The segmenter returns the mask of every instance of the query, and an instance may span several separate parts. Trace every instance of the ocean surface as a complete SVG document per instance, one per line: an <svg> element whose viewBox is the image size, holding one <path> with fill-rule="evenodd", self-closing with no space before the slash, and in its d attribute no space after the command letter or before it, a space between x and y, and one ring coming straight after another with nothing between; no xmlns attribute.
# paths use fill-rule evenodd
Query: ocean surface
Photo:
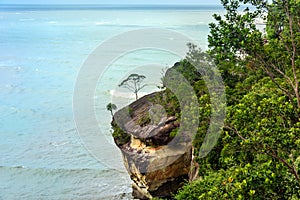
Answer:
<svg viewBox="0 0 300 200"><path fill-rule="evenodd" d="M119 108L133 101L134 97L125 90L118 87L119 83L131 73L138 73L146 75L145 83L149 85L138 94L142 95L158 90L161 75L166 68L171 66L181 58L177 56L158 49L145 49L127 53L121 56L105 68L105 72L99 77L99 83L95 90L95 113L99 129L99 134L104 134L105 140L96 142L103 153L103 160L107 157L113 158L116 165L122 166L118 169L110 166L88 150L76 128L73 113L73 93L78 73L88 57L99 45L113 37L129 31L148 28L157 28L171 30L190 37L203 49L207 48L208 23L212 21L212 13L222 12L221 8L212 6L188 6L184 7L174 6L73 6L28 6L0 5L0 184L0 199L130 199L131 182L123 166L119 151L114 145L111 136L110 124L111 118L110 113L106 109L106 104L113 101Z"/></svg>

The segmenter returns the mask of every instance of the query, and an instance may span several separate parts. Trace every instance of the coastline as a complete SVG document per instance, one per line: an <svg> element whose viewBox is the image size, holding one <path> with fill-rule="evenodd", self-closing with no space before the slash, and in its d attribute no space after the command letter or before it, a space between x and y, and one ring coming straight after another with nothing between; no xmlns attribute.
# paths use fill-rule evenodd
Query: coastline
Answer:
<svg viewBox="0 0 300 200"><path fill-rule="evenodd" d="M132 12L127 8L117 9L105 9L105 13L97 10L79 12L77 7L67 12L58 9L49 10L45 4L43 9L15 8L5 9L4 5L0 5L1 26L6 28L0 32L3 47L1 53L0 67L3 77L0 86L2 90L0 94L2 101L0 109L6 114L0 117L3 125L1 136L7 139L0 142L1 148L0 154L2 158L0 165L9 167L1 170L1 188L3 192L0 196L4 199L27 197L31 199L103 199L112 196L116 199L129 197L130 182L121 180L119 176L112 172L102 173L102 164L91 155L85 148L77 134L73 119L72 102L73 83L80 68L86 57L97 45L113 35L137 28L154 27L167 28L188 33L202 41L208 29L204 22L210 19L204 9L198 12L192 12L180 10L157 9L152 11L150 7L146 8L147 12ZM107 85L101 85L96 94L99 105L96 109L99 116L99 127L108 131L104 133L110 138L109 124L103 121L111 118L103 105L112 97L108 91L116 81L111 79L127 70L133 70L128 67L157 59L164 67L172 58L167 59L160 54L150 54L146 52L135 55L139 58L137 63L123 59L118 65L124 67L124 71L113 70L107 71L106 79ZM97 24L106 21L112 23L106 24ZM202 37L197 37L199 32L203 33ZM13 166L25 166L21 168L13 168ZM152 21L144 21L143 17ZM184 14L185 20L181 20Z"/></svg>

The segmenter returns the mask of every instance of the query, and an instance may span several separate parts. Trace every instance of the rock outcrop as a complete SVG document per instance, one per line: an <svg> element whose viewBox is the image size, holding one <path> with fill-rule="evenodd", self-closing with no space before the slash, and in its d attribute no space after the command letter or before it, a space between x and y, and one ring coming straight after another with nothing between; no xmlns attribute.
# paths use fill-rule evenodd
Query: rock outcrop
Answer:
<svg viewBox="0 0 300 200"><path fill-rule="evenodd" d="M116 143L122 152L124 164L133 182L133 196L138 199L149 199L156 197L168 198L178 190L189 177L189 172L191 171L192 155L192 150L191 139L184 133L173 134L180 128L180 121L174 116L168 116L163 107L159 105L155 104L151 101L158 93L154 93L141 98L130 105L117 112L114 116L113 126L120 128L124 135L131 135L128 141L120 143L118 138L115 138Z"/></svg>

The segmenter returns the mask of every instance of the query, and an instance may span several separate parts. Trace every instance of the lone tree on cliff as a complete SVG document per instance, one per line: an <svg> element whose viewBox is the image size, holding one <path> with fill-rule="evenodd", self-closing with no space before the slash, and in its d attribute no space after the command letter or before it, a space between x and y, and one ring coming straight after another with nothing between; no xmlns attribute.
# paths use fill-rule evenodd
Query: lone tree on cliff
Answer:
<svg viewBox="0 0 300 200"><path fill-rule="evenodd" d="M113 116L113 110L116 110L117 108L118 107L114 104L112 103L108 103L110 104L107 104L106 108L109 112L110 111L112 118Z"/></svg>
<svg viewBox="0 0 300 200"><path fill-rule="evenodd" d="M122 84L119 84L119 87L123 87L126 88L131 91L135 94L136 99L138 99L138 92L148 84L142 84L143 80L147 77L146 76L137 74L132 74L127 77L129 78L127 78L120 83Z"/></svg>

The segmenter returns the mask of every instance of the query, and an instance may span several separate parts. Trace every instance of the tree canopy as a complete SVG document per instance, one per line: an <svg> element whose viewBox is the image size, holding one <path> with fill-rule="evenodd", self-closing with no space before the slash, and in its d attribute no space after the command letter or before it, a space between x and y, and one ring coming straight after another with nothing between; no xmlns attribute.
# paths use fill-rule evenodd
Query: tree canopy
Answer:
<svg viewBox="0 0 300 200"><path fill-rule="evenodd" d="M116 110L117 108L117 106L115 104L111 103L109 103L109 105L108 103L106 107L107 111L110 111L112 118L113 116L113 110Z"/></svg>
<svg viewBox="0 0 300 200"><path fill-rule="evenodd" d="M271 2L260 0L221 0L226 12L224 16L214 14L216 22L210 24L209 47L209 52L221 72L226 85L227 103L226 124L223 129L221 139L207 157L196 159L200 166L199 173L199 179L185 186L174 198L179 199L300 199L300 182L299 178L300 156L300 106L299 89L300 67L300 0L276 0ZM260 32L255 21L259 18L266 21L266 33ZM201 133L194 140L196 150L201 142ZM200 126L198 130L205 130L205 124Z"/></svg>
<svg viewBox="0 0 300 200"><path fill-rule="evenodd" d="M147 77L146 76L137 74L131 74L124 80L119 84L119 87L123 87L126 88L131 91L135 94L136 99L138 99L138 92L146 86L147 86L146 84L142 84L143 80Z"/></svg>

